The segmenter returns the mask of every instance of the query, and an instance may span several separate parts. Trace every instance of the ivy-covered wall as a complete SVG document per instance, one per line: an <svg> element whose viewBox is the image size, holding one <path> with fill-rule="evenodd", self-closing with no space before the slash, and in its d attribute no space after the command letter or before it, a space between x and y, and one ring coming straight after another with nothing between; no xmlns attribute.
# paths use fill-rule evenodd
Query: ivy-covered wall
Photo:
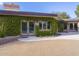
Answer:
<svg viewBox="0 0 79 59"><path fill-rule="evenodd" d="M0 17L0 37L4 37L5 35L5 30L6 30L4 25L5 25L4 21L4 17Z"/></svg>
<svg viewBox="0 0 79 59"><path fill-rule="evenodd" d="M58 32L63 32L64 30L64 22L63 21L59 21L58 24Z"/></svg>
<svg viewBox="0 0 79 59"><path fill-rule="evenodd" d="M35 32L36 30L36 35L39 36L47 36L56 35L58 30L58 21L56 19L52 18L48 18L46 19L42 19L45 21L49 21L51 25L51 30L47 31L40 31L39 27L40 26L36 25L36 29ZM39 21L38 20L38 22L39 22Z"/></svg>
<svg viewBox="0 0 79 59"><path fill-rule="evenodd" d="M58 27L58 23L56 19L49 17L35 17L27 16L23 16L9 15L0 15L0 37L9 36L14 36L22 34L21 33L21 20L32 21L39 22L40 20L49 21L51 22L51 26L52 26L50 31L39 31L39 26L36 26L35 29L35 35L40 36L45 36L52 35L56 34Z"/></svg>
<svg viewBox="0 0 79 59"><path fill-rule="evenodd" d="M0 22L1 20L0 24L1 22L0 27L1 27L0 32L0 37L9 36L15 36L20 34L20 17L19 16L7 15L0 15Z"/></svg>

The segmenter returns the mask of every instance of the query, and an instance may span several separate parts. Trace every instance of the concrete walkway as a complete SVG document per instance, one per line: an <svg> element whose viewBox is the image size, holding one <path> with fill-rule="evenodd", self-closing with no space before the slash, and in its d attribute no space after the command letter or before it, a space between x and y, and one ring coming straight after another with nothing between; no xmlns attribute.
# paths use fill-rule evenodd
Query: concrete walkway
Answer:
<svg viewBox="0 0 79 59"><path fill-rule="evenodd" d="M20 38L17 40L22 41L26 42L27 40L27 42L30 41L36 41L49 40L62 40L60 39L67 40L79 40L79 32L70 32L68 33L59 33L62 34L58 36L54 36L42 37L31 36L27 38Z"/></svg>

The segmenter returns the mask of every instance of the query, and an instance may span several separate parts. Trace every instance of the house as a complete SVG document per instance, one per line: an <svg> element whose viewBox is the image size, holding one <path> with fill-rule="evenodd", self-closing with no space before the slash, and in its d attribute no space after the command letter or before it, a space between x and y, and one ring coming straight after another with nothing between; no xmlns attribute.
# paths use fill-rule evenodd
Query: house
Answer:
<svg viewBox="0 0 79 59"><path fill-rule="evenodd" d="M30 12L16 11L2 10L0 10L0 35L1 37L6 36L10 36L25 35L31 35L40 36L44 36L55 35L58 31L58 20L54 19L57 17L57 14L42 13L34 12Z"/></svg>
<svg viewBox="0 0 79 59"><path fill-rule="evenodd" d="M20 6L13 3L9 3L9 4L4 3L3 5L5 10L0 10L0 37L9 36L14 36L23 35L27 35L32 36L30 35L41 36L46 36L55 35L59 32L66 32L75 31L79 31L79 20L69 20L71 19L65 20L59 20L58 18L58 14L45 13L35 12L31 12L19 11Z"/></svg>
<svg viewBox="0 0 79 59"><path fill-rule="evenodd" d="M2 10L0 10L0 36L2 37L6 36L10 36L25 35L30 35L41 36L45 36L54 35L58 33L59 32L66 32L75 31L79 31L79 20L78 19L76 20L68 20L70 19L66 20L58 20L57 17L58 17L57 14L42 13L36 12L31 12L17 11Z"/></svg>

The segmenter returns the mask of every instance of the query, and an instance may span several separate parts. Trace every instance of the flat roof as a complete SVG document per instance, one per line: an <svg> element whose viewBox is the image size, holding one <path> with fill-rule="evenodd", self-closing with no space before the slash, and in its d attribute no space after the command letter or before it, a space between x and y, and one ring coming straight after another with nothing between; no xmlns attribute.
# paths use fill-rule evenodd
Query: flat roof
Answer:
<svg viewBox="0 0 79 59"><path fill-rule="evenodd" d="M79 19L71 19L73 20L69 19L68 20L64 20L64 21L69 22L79 22Z"/></svg>
<svg viewBox="0 0 79 59"><path fill-rule="evenodd" d="M0 15L12 15L25 16L57 16L57 14L49 13L44 13L36 12L32 12L20 11L14 11L4 10L0 10Z"/></svg>

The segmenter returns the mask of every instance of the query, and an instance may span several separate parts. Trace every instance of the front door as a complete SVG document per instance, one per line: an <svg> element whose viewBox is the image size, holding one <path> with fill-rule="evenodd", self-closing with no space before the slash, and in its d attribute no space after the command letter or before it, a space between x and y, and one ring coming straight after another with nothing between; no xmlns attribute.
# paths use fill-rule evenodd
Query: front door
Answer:
<svg viewBox="0 0 79 59"><path fill-rule="evenodd" d="M22 34L33 35L34 33L34 22L22 22Z"/></svg>
<svg viewBox="0 0 79 59"><path fill-rule="evenodd" d="M27 33L27 22L22 22L22 29L21 27L22 31L22 35L23 34Z"/></svg>
<svg viewBox="0 0 79 59"><path fill-rule="evenodd" d="M30 34L33 34L34 32L34 22L29 22L28 27L29 25L29 29L28 30Z"/></svg>

